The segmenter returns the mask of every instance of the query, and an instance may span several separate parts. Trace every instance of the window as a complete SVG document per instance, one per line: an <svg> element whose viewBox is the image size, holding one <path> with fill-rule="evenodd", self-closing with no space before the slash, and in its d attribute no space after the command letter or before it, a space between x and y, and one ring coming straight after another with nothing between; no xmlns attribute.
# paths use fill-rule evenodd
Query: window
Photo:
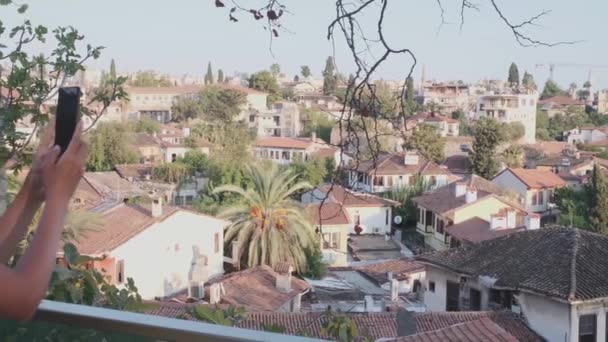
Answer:
<svg viewBox="0 0 608 342"><path fill-rule="evenodd" d="M430 186L435 186L437 184L437 180L436 176L431 176L430 179Z"/></svg>
<svg viewBox="0 0 608 342"><path fill-rule="evenodd" d="M271 150L270 153L270 159L274 159L274 151Z"/></svg>
<svg viewBox="0 0 608 342"><path fill-rule="evenodd" d="M392 187L393 185L393 177L391 176L387 176L387 186Z"/></svg>
<svg viewBox="0 0 608 342"><path fill-rule="evenodd" d="M340 233L338 232L334 232L332 233L327 233L323 234L323 248L326 249L332 248L333 249L339 249L340 247Z"/></svg>
<svg viewBox="0 0 608 342"><path fill-rule="evenodd" d="M389 209L386 209L385 216L385 224L388 225L389 225Z"/></svg>
<svg viewBox="0 0 608 342"><path fill-rule="evenodd" d="M220 242L219 233L215 233L214 236L214 251L216 254L219 253L220 249Z"/></svg>
<svg viewBox="0 0 608 342"><path fill-rule="evenodd" d="M579 342L596 342L596 314L590 314L588 315L584 315L580 316L579 321Z"/></svg>
<svg viewBox="0 0 608 342"><path fill-rule="evenodd" d="M172 154L171 155L171 160L172 162L176 162L177 156L178 155L174 153Z"/></svg>
<svg viewBox="0 0 608 342"><path fill-rule="evenodd" d="M192 205L193 203L194 197L191 195L187 195L185 198L185 204L188 205Z"/></svg>
<svg viewBox="0 0 608 342"><path fill-rule="evenodd" d="M532 205L538 205L538 192L533 192L532 195Z"/></svg>
<svg viewBox="0 0 608 342"><path fill-rule="evenodd" d="M373 182L374 186L384 186L384 177L382 176L375 176L377 177L373 177Z"/></svg>
<svg viewBox="0 0 608 342"><path fill-rule="evenodd" d="M471 288L469 293L470 295L470 305L469 309L472 311L480 311L481 309L481 294L479 290Z"/></svg>
<svg viewBox="0 0 608 342"><path fill-rule="evenodd" d="M124 281L125 276L124 271L124 260L120 260L117 262L116 269L116 276L117 282L118 284L122 284Z"/></svg>
<svg viewBox="0 0 608 342"><path fill-rule="evenodd" d="M282 154L282 159L286 160L290 160L290 156L289 151L283 151Z"/></svg>
<svg viewBox="0 0 608 342"><path fill-rule="evenodd" d="M539 205L543 205L544 203L544 190L540 190L538 193L538 199Z"/></svg>
<svg viewBox="0 0 608 342"><path fill-rule="evenodd" d="M429 291L433 293L435 293L435 282L431 281L429 281Z"/></svg>

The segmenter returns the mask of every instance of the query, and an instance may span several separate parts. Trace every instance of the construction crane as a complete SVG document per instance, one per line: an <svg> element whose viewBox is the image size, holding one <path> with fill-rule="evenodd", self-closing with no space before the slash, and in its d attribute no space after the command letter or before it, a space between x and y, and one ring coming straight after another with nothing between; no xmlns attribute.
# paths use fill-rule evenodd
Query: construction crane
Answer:
<svg viewBox="0 0 608 342"><path fill-rule="evenodd" d="M592 69L603 68L608 68L608 64L587 64L567 63L549 63L545 64L536 64L535 67L538 68L548 67L550 74L549 78L554 81L554 71L556 67L568 67L581 68L585 68L589 69L588 80L590 80L591 74Z"/></svg>

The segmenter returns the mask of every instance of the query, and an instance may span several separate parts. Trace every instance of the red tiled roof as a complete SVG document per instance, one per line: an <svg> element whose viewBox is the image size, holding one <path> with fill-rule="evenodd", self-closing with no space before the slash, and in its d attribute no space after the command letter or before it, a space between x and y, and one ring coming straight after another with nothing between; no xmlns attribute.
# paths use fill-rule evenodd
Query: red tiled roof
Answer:
<svg viewBox="0 0 608 342"><path fill-rule="evenodd" d="M156 94L179 95L191 93L196 93L202 91L203 87L199 85L187 85L183 86L161 87L125 87L126 92L132 95L143 95Z"/></svg>
<svg viewBox="0 0 608 342"><path fill-rule="evenodd" d="M559 95L561 96L556 96L549 98L541 100L539 100L539 104L543 105L546 104L554 104L562 106L575 106L573 105L583 106L584 102L572 98L568 96L563 96Z"/></svg>
<svg viewBox="0 0 608 342"><path fill-rule="evenodd" d="M376 207L395 206L400 204L395 201L371 194L358 192L348 189L336 184L323 184L318 189L325 194L328 194L328 201L335 203L339 203L346 207Z"/></svg>
<svg viewBox="0 0 608 342"><path fill-rule="evenodd" d="M507 168L497 175L495 178L500 176L503 172L510 172L529 188L534 189L559 187L567 185L565 181L556 174L548 170L537 169Z"/></svg>
<svg viewBox="0 0 608 342"><path fill-rule="evenodd" d="M391 341L397 342L418 342L441 341L476 342L518 342L520 341L486 316L477 320L470 321L450 326L446 328L441 329L398 338Z"/></svg>
<svg viewBox="0 0 608 342"><path fill-rule="evenodd" d="M527 147L541 151L545 153L550 155L561 154L563 150L573 146L566 142L554 141L544 141L542 142L538 142L534 144L528 144L523 146Z"/></svg>
<svg viewBox="0 0 608 342"><path fill-rule="evenodd" d="M457 240L474 243L478 243L504 236L521 231L525 229L523 226L519 225L515 228L511 229L490 229L490 223L478 217L475 217L447 227L446 230L450 235Z"/></svg>
<svg viewBox="0 0 608 342"><path fill-rule="evenodd" d="M314 155L315 157L324 158L334 158L337 151L338 153L339 149L335 147L329 147L327 148L322 148L315 152Z"/></svg>
<svg viewBox="0 0 608 342"><path fill-rule="evenodd" d="M122 178L145 179L146 175L151 175L154 165L148 164L122 164L116 165L114 167L116 171Z"/></svg>
<svg viewBox="0 0 608 342"><path fill-rule="evenodd" d="M159 143L158 139L147 133L143 132L139 133L135 133L134 136L134 145L137 147L160 146L160 141Z"/></svg>
<svg viewBox="0 0 608 342"><path fill-rule="evenodd" d="M270 147L283 148L302 149L306 149L312 146L313 142L311 138L301 138L279 137L265 137L257 140L254 146L261 147Z"/></svg>
<svg viewBox="0 0 608 342"><path fill-rule="evenodd" d="M102 213L101 221L105 225L89 233L86 236L76 243L79 252L85 255L96 255L111 251L118 247L155 223L163 221L177 211L178 209L174 207L165 206L164 211L162 216L158 218L152 217L149 210L137 205L119 204L114 208Z"/></svg>
<svg viewBox="0 0 608 342"><path fill-rule="evenodd" d="M357 171L366 173L370 175L414 175L418 174L425 175L448 175L449 173L448 169L440 166L433 162L427 160L420 156L419 157L418 165L404 165L404 155L401 153L390 154L386 153L381 153L375 160L371 160L360 162L356 169Z"/></svg>
<svg viewBox="0 0 608 342"><path fill-rule="evenodd" d="M411 273L421 272L425 270L425 265L416 261L407 259L397 259L368 265L355 267L355 269L366 276L371 279L379 285L389 282L387 272L393 272L393 278L399 280L403 280L407 279Z"/></svg>
<svg viewBox="0 0 608 342"><path fill-rule="evenodd" d="M216 283L222 283L226 293L221 296L221 302L227 304L243 307L251 311L277 311L285 304L300 294L310 289L310 285L305 281L292 275L292 291L286 292L281 290L276 287L276 279L279 274L270 267L265 265L262 265L238 272L231 273L211 280L209 285Z"/></svg>
<svg viewBox="0 0 608 342"><path fill-rule="evenodd" d="M344 208L341 204L337 203L326 202L322 204L313 204L306 208L308 211L313 223L317 225L347 225L351 223L347 213Z"/></svg>

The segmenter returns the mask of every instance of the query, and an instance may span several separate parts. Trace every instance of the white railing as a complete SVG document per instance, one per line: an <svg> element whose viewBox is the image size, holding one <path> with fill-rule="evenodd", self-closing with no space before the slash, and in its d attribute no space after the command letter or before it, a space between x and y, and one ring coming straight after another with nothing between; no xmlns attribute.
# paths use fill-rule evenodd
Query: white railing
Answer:
<svg viewBox="0 0 608 342"><path fill-rule="evenodd" d="M212 324L122 311L44 300L39 307L34 320L62 324L70 327L120 333L152 338L156 340L175 341L276 341L299 342L321 341L316 339L294 336L216 325Z"/></svg>

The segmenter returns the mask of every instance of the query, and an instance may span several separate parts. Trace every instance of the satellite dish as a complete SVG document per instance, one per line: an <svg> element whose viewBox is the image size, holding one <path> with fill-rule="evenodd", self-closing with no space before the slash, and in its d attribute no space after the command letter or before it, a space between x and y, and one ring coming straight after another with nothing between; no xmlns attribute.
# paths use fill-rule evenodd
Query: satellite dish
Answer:
<svg viewBox="0 0 608 342"><path fill-rule="evenodd" d="M395 216L393 220L395 224L399 225L400 224L402 223L402 217L398 215L396 216Z"/></svg>

